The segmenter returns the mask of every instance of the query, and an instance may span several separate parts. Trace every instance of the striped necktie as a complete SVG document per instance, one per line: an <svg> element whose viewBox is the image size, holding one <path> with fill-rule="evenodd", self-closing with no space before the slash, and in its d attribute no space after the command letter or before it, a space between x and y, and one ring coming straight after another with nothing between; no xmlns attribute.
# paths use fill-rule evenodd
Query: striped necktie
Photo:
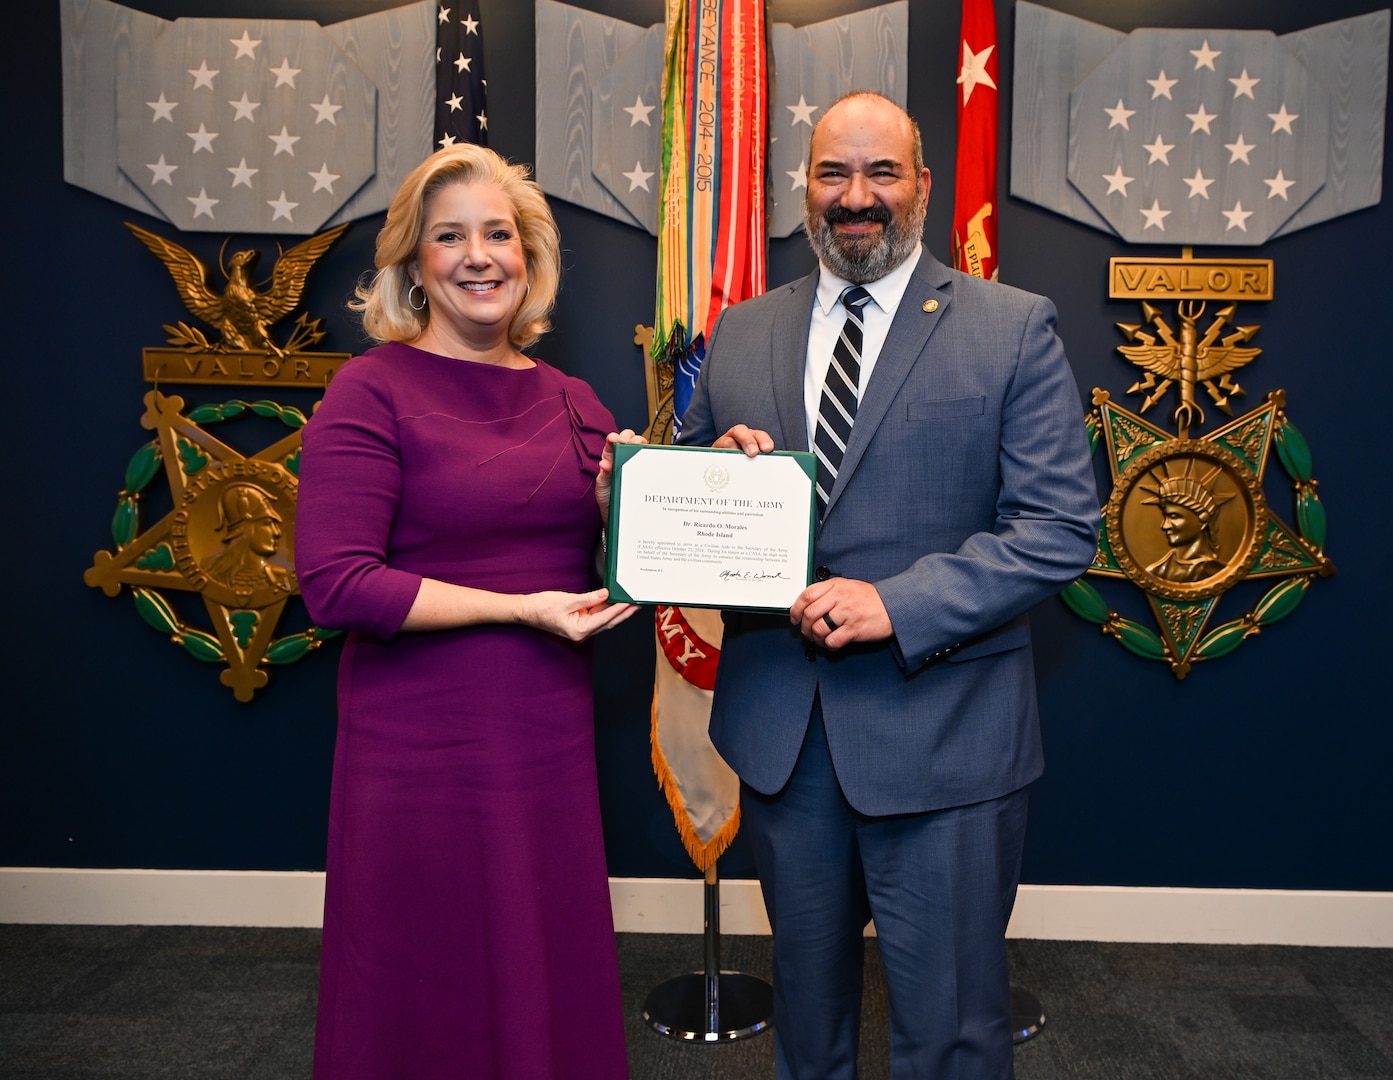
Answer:
<svg viewBox="0 0 1393 1080"><path fill-rule="evenodd" d="M869 292L860 285L848 287L839 298L846 311L846 318L833 352L820 401L813 447L817 457L816 480L820 518L825 511L841 463L857 409L861 354L863 339L862 308L871 298Z"/></svg>

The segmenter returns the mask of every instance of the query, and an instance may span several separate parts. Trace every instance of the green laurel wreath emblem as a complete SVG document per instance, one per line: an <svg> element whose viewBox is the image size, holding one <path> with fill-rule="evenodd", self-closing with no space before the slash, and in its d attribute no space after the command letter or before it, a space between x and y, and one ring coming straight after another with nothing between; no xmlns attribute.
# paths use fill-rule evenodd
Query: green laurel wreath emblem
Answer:
<svg viewBox="0 0 1393 1080"><path fill-rule="evenodd" d="M166 635L195 659L209 663L228 660L218 637L183 623L162 594L148 587L131 586L134 602L141 619L154 629ZM163 455L157 438L139 447L126 466L124 483L111 524L111 534L119 552L140 533L140 503L142 495L162 469ZM249 402L234 398L224 403L198 406L186 414L190 421L205 426L250 414L278 420L295 431L304 426L308 419L300 410L268 400ZM342 631L312 626L304 631L271 640L261 663L283 665L296 662L325 642L341 635ZM251 639L260 618L255 611L235 611L229 617L235 639L244 646ZM174 568L173 551L164 543L143 555L136 565L147 570L169 570ZM188 441L180 439L177 444L184 471L191 476L206 466L209 459ZM298 476L300 453L298 449L280 463L293 475Z"/></svg>

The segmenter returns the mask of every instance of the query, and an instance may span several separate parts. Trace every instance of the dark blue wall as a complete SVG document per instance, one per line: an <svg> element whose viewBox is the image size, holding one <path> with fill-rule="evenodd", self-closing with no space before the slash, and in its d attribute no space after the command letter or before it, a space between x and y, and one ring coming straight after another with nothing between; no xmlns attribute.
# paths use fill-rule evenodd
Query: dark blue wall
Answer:
<svg viewBox="0 0 1393 1080"><path fill-rule="evenodd" d="M142 442L140 354L181 311L165 271L123 228L122 221L165 227L62 182L60 33L57 3L18 5L3 80L9 105L5 242L12 346L5 357L9 428L4 639L5 715L0 721L0 866L320 869L322 865L334 715L335 646L278 671L253 705L239 705L218 682L217 667L198 663L140 622L127 595L112 600L81 582L95 550L112 547L108 525L127 459ZM1317 582L1294 615L1178 684L1163 665L1139 660L1052 601L1034 613L1048 768L1034 795L1025 873L1027 882L1393 890L1385 849L1393 818L1381 776L1393 754L1382 676L1390 596L1378 559L1391 519L1383 484L1382 388L1393 211L1386 203L1245 253L1275 260L1276 300L1243 309L1264 352L1242 377L1253 403L1271 388L1287 390L1290 416L1312 445L1338 576ZM593 384L624 425L645 423L644 378L633 326L652 321L655 240L573 206L556 203L569 265L554 331L538 352ZM621 876L693 876L649 767L648 731L653 645L638 618L601 641L597 685L600 764L611 873ZM1053 296L1082 392L1101 385L1121 398L1133 374L1116 352L1116 321L1138 321L1137 305L1106 299L1106 261L1125 249L1102 234L1009 198L1001 209L1002 279ZM952 0L910 0L910 97L936 178L925 240L945 258L952 202L957 6ZM1374 9L1367 0L1209 0L1056 0L1055 8L1126 31L1143 25L1263 28L1283 33ZM533 158L533 18L528 0L484 0L492 145L519 161ZM329 323L328 350L355 351L362 342L341 309L355 278L370 265L378 217L358 222L311 276L306 308ZM306 17L329 23L391 5L377 0L197 0L140 5L157 16ZM872 4L775 0L773 18L800 24ZM661 0L591 0L585 5L642 25L662 20ZM811 266L799 237L773 244L771 282L785 281ZM1013 3L997 0L1001 56L1012 54ZM1291 521L1291 494L1279 469L1268 491L1278 514ZM740 840L722 864L726 876L750 876L749 858ZM264 446L271 429L227 427L228 440ZM222 237L179 236L211 264ZM227 400L229 391L176 387L191 402ZM1010 63L1002 63L1003 129L1009 116ZM1009 134L1002 130L1002 187L1006 191ZM1231 619L1246 606L1241 596L1219 612ZM272 396L305 409L312 403L287 392Z"/></svg>

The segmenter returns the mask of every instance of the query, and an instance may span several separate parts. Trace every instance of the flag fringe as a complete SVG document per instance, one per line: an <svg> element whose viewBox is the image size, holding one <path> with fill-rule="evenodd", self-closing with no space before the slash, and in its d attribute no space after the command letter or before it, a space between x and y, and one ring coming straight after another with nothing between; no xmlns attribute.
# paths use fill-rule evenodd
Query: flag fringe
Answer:
<svg viewBox="0 0 1393 1080"><path fill-rule="evenodd" d="M652 764L661 789L670 807L683 845L689 856L700 871L706 874L729 846L738 832L740 824L740 807L738 801L731 815L709 842L702 842L688 814L675 776L661 748L658 737L657 696L655 692L651 713L650 738Z"/></svg>

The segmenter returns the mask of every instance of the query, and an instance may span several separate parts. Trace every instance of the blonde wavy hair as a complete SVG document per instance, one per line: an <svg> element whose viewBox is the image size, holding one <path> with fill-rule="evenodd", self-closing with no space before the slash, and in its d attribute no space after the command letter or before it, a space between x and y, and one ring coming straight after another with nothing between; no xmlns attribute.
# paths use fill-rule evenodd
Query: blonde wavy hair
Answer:
<svg viewBox="0 0 1393 1080"><path fill-rule="evenodd" d="M510 340L518 350L534 344L550 327L549 317L558 291L561 261L559 232L544 195L525 166L512 164L490 149L474 144L458 144L433 153L406 177L393 199L377 239L375 257L376 274L355 289L357 299L348 308L361 314L365 331L376 341L413 342L426 330L429 312L413 310L407 299L412 283L406 268L417 256L423 228L425 205L434 193L455 183L481 183L494 185L506 195L514 212L528 272L529 290L507 330Z"/></svg>

